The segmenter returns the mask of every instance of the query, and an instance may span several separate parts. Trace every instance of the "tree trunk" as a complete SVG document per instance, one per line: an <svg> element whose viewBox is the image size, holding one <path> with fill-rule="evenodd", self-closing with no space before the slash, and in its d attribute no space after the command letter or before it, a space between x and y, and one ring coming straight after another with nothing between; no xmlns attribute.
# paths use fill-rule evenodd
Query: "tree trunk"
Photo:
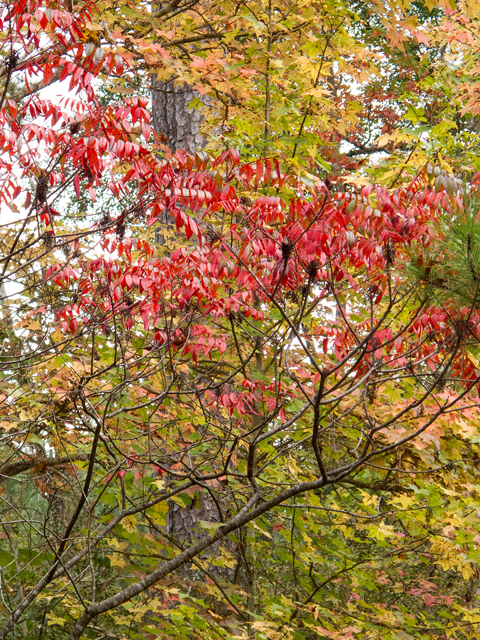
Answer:
<svg viewBox="0 0 480 640"><path fill-rule="evenodd" d="M206 138L200 132L200 128L205 116L200 110L188 107L194 99L198 98L206 108L207 102L198 91L186 84L175 86L173 80L165 83L152 79L152 104L153 108L152 119L153 128L163 143L174 153L179 150L183 150L193 155L206 146ZM159 227L156 231L156 239L159 245L164 245L166 240L162 231L173 224L167 211L164 217L159 218Z"/></svg>
<svg viewBox="0 0 480 640"><path fill-rule="evenodd" d="M164 83L154 81L152 92L153 112L152 116L153 126L157 134L163 137L163 142L173 152L184 150L193 155L206 146L206 138L200 132L200 128L205 116L200 111L188 106L197 97L207 109L208 104L205 98L197 91L187 84L177 86L171 81ZM182 545L192 544L206 533L197 525L201 520L218 524L220 520L217 508L212 499L202 493L190 507L182 508L174 502L170 500L166 528L167 534L172 536ZM209 571L218 578L233 580L234 570L228 567L210 566ZM232 553L235 545L230 541L224 541L213 546L209 550L208 555L219 555L222 546ZM159 244L164 244L165 240L161 232L156 234ZM171 224L171 220L162 220L163 225Z"/></svg>
<svg viewBox="0 0 480 640"><path fill-rule="evenodd" d="M206 146L206 138L199 132L204 116L200 110L188 107L196 97L206 106L206 100L194 89L187 84L175 86L173 80L163 84L157 81L153 86L152 94L153 106L153 126L157 134L164 137L164 142L173 152L184 150L191 154L195 153Z"/></svg>

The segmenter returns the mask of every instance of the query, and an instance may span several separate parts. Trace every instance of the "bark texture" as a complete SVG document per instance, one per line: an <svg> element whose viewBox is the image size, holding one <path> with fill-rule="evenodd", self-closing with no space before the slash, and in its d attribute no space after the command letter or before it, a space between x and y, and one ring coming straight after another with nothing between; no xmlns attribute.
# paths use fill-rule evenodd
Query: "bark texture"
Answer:
<svg viewBox="0 0 480 640"><path fill-rule="evenodd" d="M197 97L205 105L205 99L194 89L187 84L175 86L172 80L166 83L156 82L152 91L153 109L153 126L158 135L164 134L165 144L173 151L184 150L192 154L205 147L206 139L200 132L201 125L205 117L201 110L189 108L189 104Z"/></svg>
<svg viewBox="0 0 480 640"><path fill-rule="evenodd" d="M182 508L176 503L170 500L167 518L167 533L173 537L184 548L194 544L205 537L205 530L199 526L199 522L221 523L218 510L212 499L202 494L192 505ZM222 553L222 548L231 555L235 555L236 547L236 541L226 538L210 546L206 553L199 556L200 561L218 558ZM234 568L209 564L209 571L217 578L222 578L228 581L232 580L235 572ZM191 567L195 572L195 567ZM185 570L189 571L187 566Z"/></svg>

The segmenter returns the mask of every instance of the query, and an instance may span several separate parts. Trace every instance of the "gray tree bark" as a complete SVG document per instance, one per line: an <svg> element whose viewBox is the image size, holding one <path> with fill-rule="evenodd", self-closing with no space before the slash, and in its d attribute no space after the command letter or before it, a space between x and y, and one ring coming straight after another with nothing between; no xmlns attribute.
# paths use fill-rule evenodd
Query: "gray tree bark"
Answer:
<svg viewBox="0 0 480 640"><path fill-rule="evenodd" d="M188 107L190 103L197 97L206 107L206 102L199 92L186 84L175 86L173 81L163 83L156 81L153 85L152 93L153 109L153 128L159 136L163 134L165 143L173 152L184 150L193 155L206 146L206 138L200 132L201 125L204 119L203 111Z"/></svg>
<svg viewBox="0 0 480 640"><path fill-rule="evenodd" d="M175 86L174 81L161 82L154 78L152 82L152 123L155 131L165 145L174 153L179 150L183 150L193 155L206 146L207 139L199 132L204 118L203 111L189 107L193 99L198 98L204 106L202 110L207 107L207 101L201 94L186 83ZM173 226L168 212L159 221L159 227L156 232L156 239L159 245L165 245L165 237L161 230Z"/></svg>
<svg viewBox="0 0 480 640"><path fill-rule="evenodd" d="M202 109L208 109L208 101L196 90L187 84L175 86L173 81L162 83L154 80L152 91L153 114L152 119L154 130L163 140L173 153L182 149L193 155L205 147L207 140L200 130L204 117L202 111L188 107L194 98L198 98L204 105ZM212 499L202 493L195 503L183 509L177 504L170 500L167 518L166 533L174 538L179 544L189 546L204 537L205 533L197 524L201 521L219 523L220 519L217 508ZM211 566L210 572L217 577L233 580L234 570L227 567ZM225 540L208 549L210 557L220 554L222 545L233 553L234 543ZM159 232L156 237L159 244L164 244L164 236ZM171 224L171 221L163 220L163 224Z"/></svg>

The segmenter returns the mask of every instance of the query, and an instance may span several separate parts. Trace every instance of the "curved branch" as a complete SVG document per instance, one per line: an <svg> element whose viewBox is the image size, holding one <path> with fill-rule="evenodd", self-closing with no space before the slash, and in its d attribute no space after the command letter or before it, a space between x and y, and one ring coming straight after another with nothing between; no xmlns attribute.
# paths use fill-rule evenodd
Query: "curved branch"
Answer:
<svg viewBox="0 0 480 640"><path fill-rule="evenodd" d="M53 458L35 457L0 466L0 482L8 478L13 477L27 470L35 469L42 473L46 468L57 467L69 464L76 461L85 461L90 458L90 454L79 454L70 457L66 456L61 458Z"/></svg>

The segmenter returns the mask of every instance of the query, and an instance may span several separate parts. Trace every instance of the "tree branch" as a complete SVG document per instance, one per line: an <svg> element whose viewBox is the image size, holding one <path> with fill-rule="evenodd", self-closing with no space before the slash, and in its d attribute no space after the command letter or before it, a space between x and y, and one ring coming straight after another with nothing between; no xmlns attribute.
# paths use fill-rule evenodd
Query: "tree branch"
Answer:
<svg viewBox="0 0 480 640"><path fill-rule="evenodd" d="M56 467L69 464L76 461L85 461L89 459L89 454L79 454L70 457L66 456L61 458L50 458L36 457L25 460L20 460L13 463L0 466L0 482L9 477L13 477L29 469L36 469L40 472L43 472L45 468Z"/></svg>

